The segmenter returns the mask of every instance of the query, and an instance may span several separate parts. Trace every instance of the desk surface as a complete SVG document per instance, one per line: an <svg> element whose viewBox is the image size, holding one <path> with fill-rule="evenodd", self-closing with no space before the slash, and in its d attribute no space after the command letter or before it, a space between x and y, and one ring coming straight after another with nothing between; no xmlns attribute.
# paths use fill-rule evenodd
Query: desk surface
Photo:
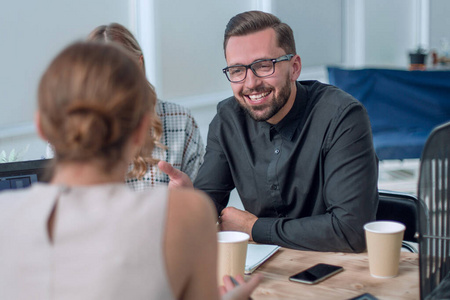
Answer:
<svg viewBox="0 0 450 300"><path fill-rule="evenodd" d="M419 283L418 254L402 252L398 276L390 279L381 279L372 277L369 272L367 252L358 254L302 251L281 248L278 252L254 272L263 274L264 278L262 282L252 295L253 300L264 299L350 299L366 292L370 293L379 299L419 299ZM345 270L315 285L308 285L289 281L288 277L317 263L325 263L343 266Z"/></svg>

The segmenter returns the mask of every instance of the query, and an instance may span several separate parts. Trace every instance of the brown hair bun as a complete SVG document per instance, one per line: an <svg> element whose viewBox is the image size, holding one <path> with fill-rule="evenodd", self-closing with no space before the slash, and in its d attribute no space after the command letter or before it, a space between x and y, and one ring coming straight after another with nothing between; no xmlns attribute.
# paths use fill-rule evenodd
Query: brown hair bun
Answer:
<svg viewBox="0 0 450 300"><path fill-rule="evenodd" d="M148 83L136 60L125 51L111 44L91 42L80 42L72 45L63 50L52 62L42 77L39 87L39 107L42 131L54 148L56 161L87 161L93 159L103 159L106 170L112 168L122 157L123 146L140 123L145 114L153 114L156 96L153 90L148 88Z"/></svg>

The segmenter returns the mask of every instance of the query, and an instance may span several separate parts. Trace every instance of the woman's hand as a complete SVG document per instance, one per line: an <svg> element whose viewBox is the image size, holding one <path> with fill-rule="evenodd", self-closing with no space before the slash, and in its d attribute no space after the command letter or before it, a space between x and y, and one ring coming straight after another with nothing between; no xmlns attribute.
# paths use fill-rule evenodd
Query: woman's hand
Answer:
<svg viewBox="0 0 450 300"><path fill-rule="evenodd" d="M219 287L219 291L221 295L223 300L246 300L251 299L250 297L255 288L259 285L263 277L261 274L255 274L251 276L251 278L247 283L241 275L236 276L237 284L233 283L232 279L228 276L224 276L223 280L225 285Z"/></svg>

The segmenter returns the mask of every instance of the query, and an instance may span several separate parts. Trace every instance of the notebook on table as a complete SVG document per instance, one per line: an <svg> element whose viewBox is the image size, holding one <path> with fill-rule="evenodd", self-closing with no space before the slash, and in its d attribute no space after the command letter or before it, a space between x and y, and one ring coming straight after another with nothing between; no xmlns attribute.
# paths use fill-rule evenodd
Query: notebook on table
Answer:
<svg viewBox="0 0 450 300"><path fill-rule="evenodd" d="M276 245L256 244L248 244L245 268L245 274L250 274L258 268L262 264L267 260L281 247Z"/></svg>

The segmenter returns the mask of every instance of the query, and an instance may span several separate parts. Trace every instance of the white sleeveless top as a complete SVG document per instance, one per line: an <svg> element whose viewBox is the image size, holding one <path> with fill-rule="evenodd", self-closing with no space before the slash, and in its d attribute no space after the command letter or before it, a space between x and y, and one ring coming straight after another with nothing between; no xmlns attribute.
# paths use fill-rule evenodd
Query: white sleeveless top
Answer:
<svg viewBox="0 0 450 300"><path fill-rule="evenodd" d="M167 209L167 188L160 187L144 192L133 192L123 184L111 184L83 187L65 187L39 183L28 189L0 193L0 299L174 299L167 277L163 248ZM56 204L56 214L53 241L50 241L47 231L47 223L52 210Z"/></svg>

